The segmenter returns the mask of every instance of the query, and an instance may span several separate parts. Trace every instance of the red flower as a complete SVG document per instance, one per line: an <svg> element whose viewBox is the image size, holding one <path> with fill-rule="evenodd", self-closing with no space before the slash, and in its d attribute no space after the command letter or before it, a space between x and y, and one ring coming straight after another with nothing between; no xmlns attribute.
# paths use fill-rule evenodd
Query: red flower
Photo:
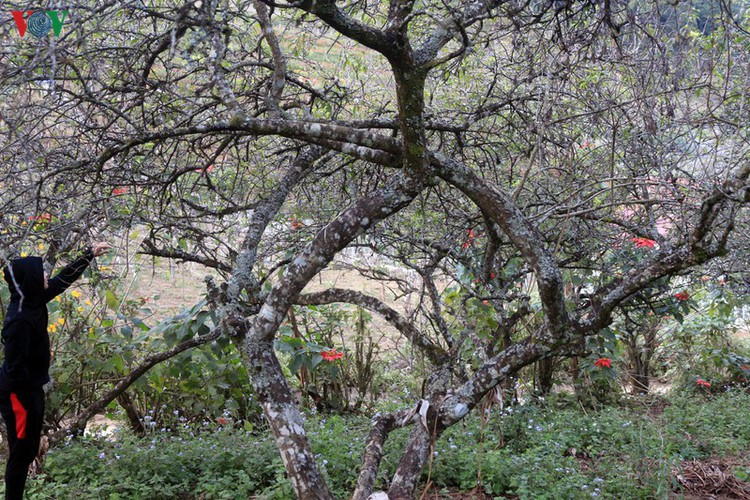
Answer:
<svg viewBox="0 0 750 500"><path fill-rule="evenodd" d="M335 349L333 349L326 351L322 351L321 354L324 360L330 362L343 358L344 354L343 352L340 352Z"/></svg>
<svg viewBox="0 0 750 500"><path fill-rule="evenodd" d="M474 244L474 240L479 236L471 229L470 228L467 232L467 239L462 245L462 249L466 249L470 246Z"/></svg>
<svg viewBox="0 0 750 500"><path fill-rule="evenodd" d="M227 418L223 417L219 417L217 420L218 424L221 425L225 425L229 424L230 420Z"/></svg>
<svg viewBox="0 0 750 500"><path fill-rule="evenodd" d="M647 248L651 249L655 247L656 241L646 238L634 237L630 239L634 242L636 248Z"/></svg>
<svg viewBox="0 0 750 500"><path fill-rule="evenodd" d="M214 169L214 165L208 165L210 166L196 168L195 171L198 172L207 172L209 173L213 171Z"/></svg>
<svg viewBox="0 0 750 500"><path fill-rule="evenodd" d="M697 379L695 383L699 386L710 388L711 386L712 385L708 382L702 379Z"/></svg>
<svg viewBox="0 0 750 500"><path fill-rule="evenodd" d="M684 291L675 294L675 296L678 300L683 301L685 301L689 299L689 294L688 292L683 290Z"/></svg>
<svg viewBox="0 0 750 500"><path fill-rule="evenodd" d="M595 361L594 365L597 367L602 368L611 368L611 362L610 358L600 358Z"/></svg>
<svg viewBox="0 0 750 500"><path fill-rule="evenodd" d="M112 192L113 195L119 195L124 194L128 192L128 188L126 187L116 187L118 188L114 188Z"/></svg>
<svg viewBox="0 0 750 500"><path fill-rule="evenodd" d="M292 230L297 230L303 227L303 226L302 222L297 219L293 217L290 217L289 222L290 220L290 225Z"/></svg>
<svg viewBox="0 0 750 500"><path fill-rule="evenodd" d="M29 220L35 221L35 223L46 223L51 221L52 216L48 213L44 213L36 216L29 216Z"/></svg>

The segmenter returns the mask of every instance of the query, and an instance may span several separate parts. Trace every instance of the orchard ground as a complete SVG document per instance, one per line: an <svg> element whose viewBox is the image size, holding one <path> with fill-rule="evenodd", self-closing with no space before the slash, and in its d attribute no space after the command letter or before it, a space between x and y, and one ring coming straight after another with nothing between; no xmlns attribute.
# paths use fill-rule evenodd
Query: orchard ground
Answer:
<svg viewBox="0 0 750 500"><path fill-rule="evenodd" d="M750 499L750 419L745 418L750 399L746 389L733 388L722 393L674 392L669 396L623 397L617 405L585 410L570 395L561 395L502 410L497 406L488 409L483 416L472 414L463 425L452 428L436 445L418 492L424 498L574 498L685 498ZM32 498L178 498L189 499L230 498L294 498L273 442L262 427L249 432L230 424L187 425L167 433L156 429L143 438L136 438L124 427L108 438L94 434L51 449L43 473L33 478L28 486ZM370 423L365 415L318 415L305 413L311 442L336 498L346 498L356 480L362 445ZM385 481L396 465L399 451L409 432L403 429L392 434L386 446L378 488L386 487Z"/></svg>

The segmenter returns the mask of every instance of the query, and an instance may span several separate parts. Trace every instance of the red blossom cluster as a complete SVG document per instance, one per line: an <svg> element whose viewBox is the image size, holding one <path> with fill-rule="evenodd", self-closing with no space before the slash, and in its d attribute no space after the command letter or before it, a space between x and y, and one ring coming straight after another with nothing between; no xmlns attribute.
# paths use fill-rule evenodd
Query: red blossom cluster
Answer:
<svg viewBox="0 0 750 500"><path fill-rule="evenodd" d="M124 194L128 192L128 188L126 187L117 187L113 189L112 194L115 195L120 195Z"/></svg>
<svg viewBox="0 0 750 500"><path fill-rule="evenodd" d="M711 386L711 385L708 381L701 379L697 379L696 382L697 385L703 387L710 388Z"/></svg>
<svg viewBox="0 0 750 500"><path fill-rule="evenodd" d="M655 247L656 241L646 238L638 237L634 237L630 239L632 240L636 248L647 248L651 249Z"/></svg>
<svg viewBox="0 0 750 500"><path fill-rule="evenodd" d="M325 361L332 362L337 360L343 358L344 353L336 350L335 348L330 350L321 352L322 357Z"/></svg>
<svg viewBox="0 0 750 500"><path fill-rule="evenodd" d="M302 228L303 227L303 223L298 219L297 220L294 216L289 218L290 224L290 226L292 230L297 230Z"/></svg>
<svg viewBox="0 0 750 500"><path fill-rule="evenodd" d="M676 298L681 301L685 301L689 299L689 294L687 291L683 290L682 292L679 292L675 294L675 298Z"/></svg>
<svg viewBox="0 0 750 500"><path fill-rule="evenodd" d="M462 249L466 249L474 244L474 241L478 236L474 231L473 229L469 229L467 232L467 237L466 241L462 244Z"/></svg>
<svg viewBox="0 0 750 500"><path fill-rule="evenodd" d="M50 222L52 217L51 214L47 213L42 213L42 214L34 216L29 216L29 220L31 220L35 222L36 223L46 223Z"/></svg>
<svg viewBox="0 0 750 500"><path fill-rule="evenodd" d="M611 359L609 358L599 358L594 362L594 366L601 368L611 368Z"/></svg>

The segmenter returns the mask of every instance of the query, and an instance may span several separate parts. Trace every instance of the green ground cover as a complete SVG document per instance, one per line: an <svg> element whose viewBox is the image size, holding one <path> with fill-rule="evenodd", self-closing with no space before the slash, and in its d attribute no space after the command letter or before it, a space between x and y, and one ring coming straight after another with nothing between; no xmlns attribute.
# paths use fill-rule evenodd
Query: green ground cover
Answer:
<svg viewBox="0 0 750 500"><path fill-rule="evenodd" d="M686 492L677 478L685 465L704 461L731 464L726 473L748 488L750 437L750 395L739 387L720 394L678 394L663 398L624 398L616 404L595 410L583 408L569 395L503 409L496 406L486 411L483 423L480 412L448 430L435 447L432 463L426 467L421 491L429 484L430 497L474 491L493 497L526 498L678 498ZM108 438L96 435L70 441L50 450L43 473L29 480L29 498L42 499L92 498L111 499L182 498L186 499L289 498L294 497L272 439L261 429L245 430L238 423L222 419L223 426L213 422L183 423L172 429L152 429L141 439L121 429ZM307 427L333 493L338 498L346 498L353 488L370 422L361 416L309 415ZM381 468L379 488L388 487L383 481L392 474L409 429L392 433Z"/></svg>

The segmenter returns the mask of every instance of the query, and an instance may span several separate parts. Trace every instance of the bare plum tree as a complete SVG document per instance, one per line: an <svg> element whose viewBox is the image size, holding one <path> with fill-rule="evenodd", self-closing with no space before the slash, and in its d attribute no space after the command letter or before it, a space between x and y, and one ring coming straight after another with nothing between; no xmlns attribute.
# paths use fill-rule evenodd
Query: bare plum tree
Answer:
<svg viewBox="0 0 750 500"><path fill-rule="evenodd" d="M723 5L701 32L686 7L642 2L517 1L413 2L210 0L164 2L79 2L69 11L60 35L38 39L12 31L2 48L0 130L3 135L0 212L3 248L13 250L30 237L29 219L55 213L55 222L45 229L53 253L70 248L92 231L144 227L147 233L141 253L199 263L213 269L223 281L207 280L208 303L221 320L216 330L179 347L184 350L227 335L238 347L298 498L332 498L306 436L303 418L274 350L274 342L290 308L333 303L355 304L384 317L431 365L423 396L410 407L374 417L353 499L365 499L374 492L384 443L393 429L411 426L411 435L387 490L390 498L412 498L437 438L525 367L550 357L581 354L585 338L599 335L628 300L658 280L691 270L735 248L735 222L744 220L749 191L747 60L747 20ZM311 293L304 288L345 249L375 257L350 260L351 269L420 298L410 315L363 291L337 288ZM153 355L74 421L78 427L152 365L177 353ZM5 10L23 10L25 5L8 1Z"/></svg>

